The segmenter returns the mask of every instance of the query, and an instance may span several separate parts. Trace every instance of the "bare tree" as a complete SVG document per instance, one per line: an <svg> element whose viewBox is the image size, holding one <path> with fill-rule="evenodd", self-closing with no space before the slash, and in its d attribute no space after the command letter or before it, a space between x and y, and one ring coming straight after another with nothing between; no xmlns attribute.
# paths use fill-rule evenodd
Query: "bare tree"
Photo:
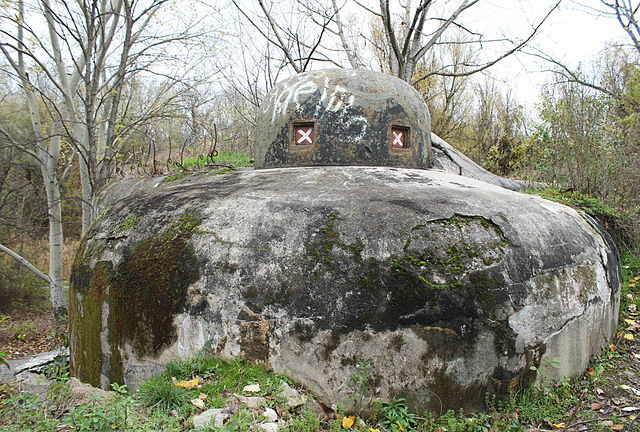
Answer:
<svg viewBox="0 0 640 432"><path fill-rule="evenodd" d="M390 0L379 0L379 9L365 8L371 13L380 18L384 32L386 49L389 54L389 64L391 73L404 80L415 84L433 75L448 76L467 76L485 70L525 47L533 38L552 13L557 9L561 1L557 1L537 24L533 26L528 35L521 40L509 40L505 38L493 39L486 39L483 34L468 28L459 22L459 18L467 11L478 4L480 0L459 0L446 16L431 15L432 7L438 0L420 0L416 7L412 9L411 0L400 4L401 12L394 17L390 5ZM443 65L438 70L428 71L416 76L415 71L419 61L437 45L458 43L454 41L448 42L443 39L449 28L457 28L469 34L473 39L466 41L481 48L483 44L496 43L509 43L513 46L490 60L480 63L463 64L463 70L459 70L459 64ZM435 23L428 31L426 27L428 22Z"/></svg>
<svg viewBox="0 0 640 432"><path fill-rule="evenodd" d="M640 54L640 26L638 22L638 11L640 8L640 1L624 0L599 0L603 8L598 11L604 15L614 17L626 33L638 54Z"/></svg>
<svg viewBox="0 0 640 432"><path fill-rule="evenodd" d="M266 40L280 51L283 57L282 64L289 66L297 73L301 73L307 71L312 62L316 61L332 63L338 65L331 55L319 50L323 39L328 32L329 25L334 21L335 13L325 8L323 12L318 13L318 9L313 10L309 4L298 0L290 10L284 10L279 7L274 7L274 3L269 3L265 0L257 0L259 11L251 11L244 5L240 4L237 0L230 0L234 6L248 23L253 28ZM314 21L312 16L315 12L315 18L320 17L320 21Z"/></svg>
<svg viewBox="0 0 640 432"><path fill-rule="evenodd" d="M7 6L0 18L1 50L10 67L7 71L19 82L27 102L35 139L33 147L14 141L14 145L34 158L40 164L48 199L50 256L48 280L55 314L64 312L65 301L62 289L62 253L64 245L61 205L60 157L63 146L71 146L77 156L81 182L82 232L86 231L94 217L94 200L98 192L113 172L115 158L126 137L127 126L122 117L128 86L135 75L143 74L172 78L175 84L193 66L166 61L173 55L167 45L191 40L193 36L190 26L178 31L165 28L158 18L169 0L81 0L74 2L63 0L17 0L13 7ZM163 61L162 68L153 68L159 61Z"/></svg>

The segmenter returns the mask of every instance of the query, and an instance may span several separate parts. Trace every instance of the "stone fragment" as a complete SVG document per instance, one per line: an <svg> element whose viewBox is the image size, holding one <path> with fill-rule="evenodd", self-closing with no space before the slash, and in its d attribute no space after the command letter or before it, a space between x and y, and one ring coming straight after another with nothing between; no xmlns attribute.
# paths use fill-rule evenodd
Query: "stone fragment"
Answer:
<svg viewBox="0 0 640 432"><path fill-rule="evenodd" d="M279 428L278 424L273 422L270 422L266 423L262 423L258 425L259 430L263 431L264 432L277 432Z"/></svg>
<svg viewBox="0 0 640 432"><path fill-rule="evenodd" d="M110 391L106 391L92 386L89 384L84 383L75 378L71 378L67 383L70 389L70 405L76 406L87 402L91 399L97 399L102 403L109 403L113 401L114 397L114 393Z"/></svg>
<svg viewBox="0 0 640 432"><path fill-rule="evenodd" d="M216 408L214 409L210 409L201 413L193 417L193 423L195 428L203 428L211 425L215 427L222 427L226 419L229 418L229 414L225 413L226 408Z"/></svg>
<svg viewBox="0 0 640 432"><path fill-rule="evenodd" d="M250 397L239 395L234 395L238 400L240 403L245 405L249 407L250 408L257 408L266 405L266 400L264 397L254 396L248 396Z"/></svg>
<svg viewBox="0 0 640 432"><path fill-rule="evenodd" d="M280 395L286 399L287 406L294 408L305 404L307 400L306 396L301 394L296 390L292 388L284 381L280 387Z"/></svg>
<svg viewBox="0 0 640 432"><path fill-rule="evenodd" d="M264 412L261 414L269 420L269 422L276 422L278 419L278 415L275 410L274 410L271 408L266 408Z"/></svg>
<svg viewBox="0 0 640 432"><path fill-rule="evenodd" d="M42 395L46 395L47 392L50 386L53 382L41 374L26 371L16 375L15 378L20 385L23 391L28 392L34 394Z"/></svg>

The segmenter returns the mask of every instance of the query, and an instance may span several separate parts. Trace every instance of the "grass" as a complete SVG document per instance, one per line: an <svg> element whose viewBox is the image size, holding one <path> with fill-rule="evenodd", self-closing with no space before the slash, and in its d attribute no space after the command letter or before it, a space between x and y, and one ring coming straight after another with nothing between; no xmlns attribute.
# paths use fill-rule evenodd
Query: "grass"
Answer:
<svg viewBox="0 0 640 432"><path fill-rule="evenodd" d="M592 196L575 191L566 190L555 187L546 187L542 188L535 188L522 191L526 193L538 195L546 199L564 204L574 208L580 209L590 214L598 216L603 216L616 218L621 216L620 212L616 209L610 206L600 199Z"/></svg>
<svg viewBox="0 0 640 432"><path fill-rule="evenodd" d="M221 151L213 158L204 157L201 155L195 155L184 158L181 166L181 170L164 178L161 183L170 183L192 175L204 175L215 169L215 165L225 165L223 169L217 171L212 175L221 175L232 171L230 167L248 167L253 166L253 160L246 153L228 150L229 151Z"/></svg>
<svg viewBox="0 0 640 432"><path fill-rule="evenodd" d="M183 159L182 166L187 169L201 168L208 164L232 165L238 167L246 167L253 166L253 160L246 153L229 150L218 151L218 154L211 159L204 158L199 155L190 156Z"/></svg>
<svg viewBox="0 0 640 432"><path fill-rule="evenodd" d="M412 413L402 399L378 402L372 413L345 414L339 409L333 418L323 415L314 399L298 409L289 408L279 390L284 382L294 385L284 376L272 373L263 367L244 361L201 356L182 362L169 363L161 374L146 381L137 392L130 392L120 386L114 386L114 400L107 404L90 400L77 406L70 405L69 390L63 379L52 387L46 402L4 386L0 386L0 432L72 430L79 431L193 431L192 417L208 408L226 408L232 415L221 428L206 427L200 431L238 432L255 431L263 420L262 409L253 409L236 404L234 395L263 397L266 405L278 413L282 432L511 432L531 430L579 430L586 425L590 431L628 430L635 414L621 409L636 404L636 398L631 394L625 399L624 387L628 382L627 370L631 370L639 344L626 336L640 331L636 321L640 308L640 256L625 252L623 256L623 284L620 326L613 342L582 376L519 391L504 399L487 396L487 411L475 413L451 410L437 415L433 413ZM243 389L249 384L259 384L259 391L248 393Z"/></svg>

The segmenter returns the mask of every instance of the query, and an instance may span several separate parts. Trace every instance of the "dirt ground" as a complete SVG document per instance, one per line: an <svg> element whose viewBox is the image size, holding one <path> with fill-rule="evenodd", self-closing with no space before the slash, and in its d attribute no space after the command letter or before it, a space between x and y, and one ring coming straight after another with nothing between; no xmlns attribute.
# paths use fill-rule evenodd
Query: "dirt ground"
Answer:
<svg viewBox="0 0 640 432"><path fill-rule="evenodd" d="M15 310L5 315L0 314L0 352L6 353L8 359L14 359L52 350L64 344L67 336L67 329L65 324L57 325L50 310L43 308L29 310Z"/></svg>

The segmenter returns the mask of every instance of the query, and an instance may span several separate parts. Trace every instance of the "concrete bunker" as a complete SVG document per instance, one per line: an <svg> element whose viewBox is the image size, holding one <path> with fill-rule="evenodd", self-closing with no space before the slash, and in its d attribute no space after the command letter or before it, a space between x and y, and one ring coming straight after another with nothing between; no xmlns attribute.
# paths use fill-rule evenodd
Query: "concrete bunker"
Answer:
<svg viewBox="0 0 640 432"><path fill-rule="evenodd" d="M135 386L169 360L190 357L203 350L231 358L246 358L263 363L298 380L326 401L350 408L356 390L349 381L362 361L370 365L372 398L405 397L413 409L482 408L486 392L503 395L542 376L560 377L581 373L615 332L619 299L619 262L612 240L596 224L568 207L480 181L432 169L429 115L418 94L405 83L387 75L365 71L336 70L309 73L290 78L274 88L260 110L257 168L214 176L194 176L175 183L150 186L113 204L104 217L93 224L75 261L70 291L71 361L74 375L107 388L112 381ZM579 349L565 350L566 340L580 341ZM141 320L138 332L119 330ZM136 216L135 228L122 229L124 222ZM553 357L558 368L540 367ZM152 303L160 299L167 300L163 309Z"/></svg>

